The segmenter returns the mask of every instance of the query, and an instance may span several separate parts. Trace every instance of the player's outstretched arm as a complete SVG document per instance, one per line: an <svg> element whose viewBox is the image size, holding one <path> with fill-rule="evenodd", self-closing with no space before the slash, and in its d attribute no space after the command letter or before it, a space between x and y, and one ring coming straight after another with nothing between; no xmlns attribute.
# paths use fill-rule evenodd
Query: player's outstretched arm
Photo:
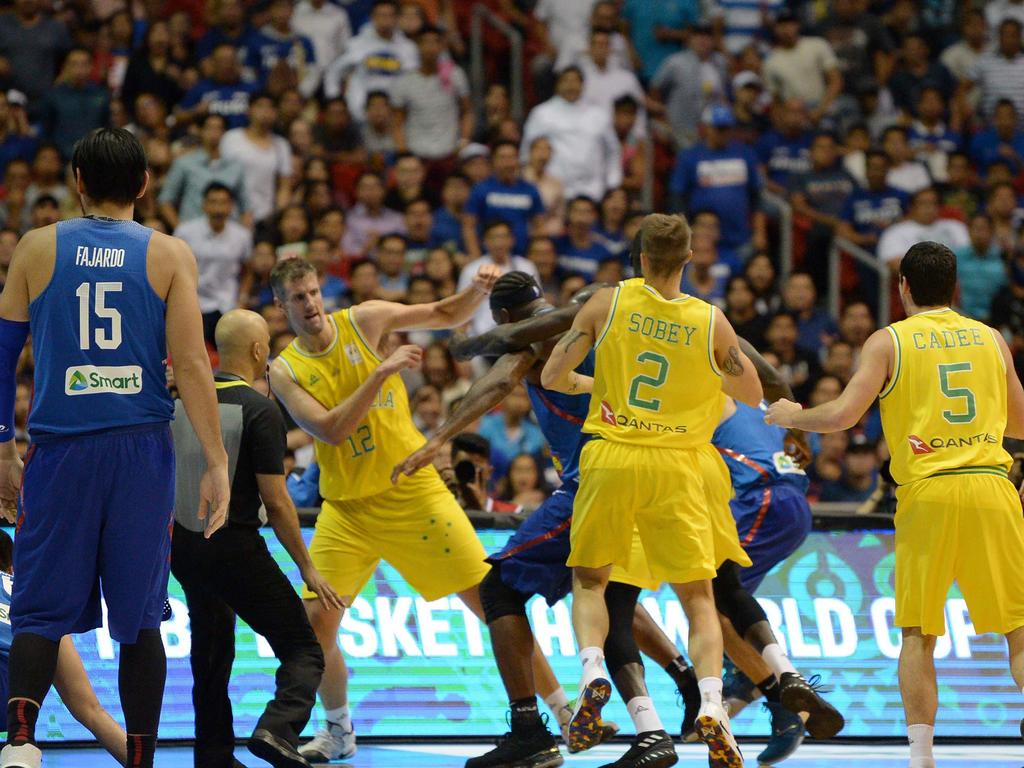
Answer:
<svg viewBox="0 0 1024 768"><path fill-rule="evenodd" d="M330 409L325 407L308 393L294 380L284 360L278 357L271 366L269 380L275 394L301 428L320 441L332 445L337 445L345 441L355 430L364 419L381 388L389 376L406 368L419 368L422 361L422 349L414 345L405 345L398 348L363 381L350 396Z"/></svg>
<svg viewBox="0 0 1024 768"><path fill-rule="evenodd" d="M781 399L795 400L792 389L779 372L756 350L752 344L742 337L737 336L739 350L749 358L754 367L757 377L761 383L765 399L771 402Z"/></svg>
<svg viewBox="0 0 1024 768"><path fill-rule="evenodd" d="M483 377L477 379L456 408L430 439L419 449L411 454L394 468L391 477L392 483L396 483L400 475L410 476L432 462L448 441L463 431L477 419L502 402L523 378L537 360L537 354L530 349L502 356Z"/></svg>
<svg viewBox="0 0 1024 768"><path fill-rule="evenodd" d="M836 400L804 411L801 405L787 400L780 400L770 405L765 420L769 424L821 433L847 430L856 424L880 393L893 368L894 348L890 333L884 328L872 334L863 347L860 365L848 385Z"/></svg>
<svg viewBox="0 0 1024 768"><path fill-rule="evenodd" d="M721 311L714 311L714 346L713 351L715 362L722 374L722 391L728 396L753 407L757 407L763 398L764 393L754 365L744 352L740 348L738 337L728 320Z"/></svg>
<svg viewBox="0 0 1024 768"><path fill-rule="evenodd" d="M569 394L582 394L592 392L593 377L578 374L574 371L586 358L595 345L598 329L603 328L607 320L614 291L609 287L598 291L588 300L576 317L570 330L561 338L552 351L541 373L541 382L545 388Z"/></svg>
<svg viewBox="0 0 1024 768"><path fill-rule="evenodd" d="M500 275L498 268L492 265L484 265L480 269L470 286L461 292L436 302L416 305L406 305L382 301L368 301L358 305L352 310L354 319L373 348L379 347L380 340L390 332L423 329L444 329L458 327L468 322L481 304L490 294L495 282Z"/></svg>
<svg viewBox="0 0 1024 768"><path fill-rule="evenodd" d="M205 535L207 539L226 523L230 497L227 456L222 440L217 398L209 359L203 338L201 315L197 294L198 272L195 258L187 244L176 238L160 236L153 244L155 260L170 265L172 272L166 298L166 338L174 370L176 386L203 450L207 467L200 482L200 501L199 518L206 521Z"/></svg>

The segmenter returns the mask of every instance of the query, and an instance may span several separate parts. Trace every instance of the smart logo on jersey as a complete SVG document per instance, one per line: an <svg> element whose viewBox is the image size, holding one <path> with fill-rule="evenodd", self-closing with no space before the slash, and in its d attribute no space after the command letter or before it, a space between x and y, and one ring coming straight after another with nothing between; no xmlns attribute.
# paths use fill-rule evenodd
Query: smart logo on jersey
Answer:
<svg viewBox="0 0 1024 768"><path fill-rule="evenodd" d="M106 393L128 395L139 394L142 389L142 370L140 366L94 366L84 365L69 367L66 372L65 394L70 396Z"/></svg>
<svg viewBox="0 0 1024 768"><path fill-rule="evenodd" d="M908 439L912 452L916 455L930 454L934 452L932 448L928 446L926 442L916 435L909 435Z"/></svg>

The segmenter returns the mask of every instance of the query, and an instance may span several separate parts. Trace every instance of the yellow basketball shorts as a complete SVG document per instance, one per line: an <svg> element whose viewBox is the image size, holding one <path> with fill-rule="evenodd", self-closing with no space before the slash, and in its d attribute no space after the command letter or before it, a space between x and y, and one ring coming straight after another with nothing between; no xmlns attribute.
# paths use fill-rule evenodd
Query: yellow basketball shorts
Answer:
<svg viewBox="0 0 1024 768"><path fill-rule="evenodd" d="M727 560L732 560L745 568L752 563L740 543L736 526L729 503L733 493L729 471L717 450L711 445L696 451L699 463L699 468L704 484L707 511L712 530L716 570ZM613 567L610 580L649 590L657 590L662 583L654 579L646 560L646 555L638 531L634 528L631 544L630 563L628 569L617 565Z"/></svg>
<svg viewBox="0 0 1024 768"><path fill-rule="evenodd" d="M571 550L567 565L590 567L618 566L627 572L631 571L634 526L646 558L646 574L655 582L683 583L712 578L715 573L715 553L712 527L706 512L705 490L697 451L632 445L599 439L588 442L582 451L580 483L575 502L570 536Z"/></svg>
<svg viewBox="0 0 1024 768"><path fill-rule="evenodd" d="M895 624L901 627L920 627L923 633L936 636L945 634L944 608L950 586L956 580L964 596L976 631L1006 633L1024 625L1024 571L1019 567L1024 546L1024 518L1018 493L1004 476L966 469L957 473L927 478L897 488L895 581L897 602Z"/></svg>
<svg viewBox="0 0 1024 768"><path fill-rule="evenodd" d="M465 514L433 468L429 467L384 492L365 498L341 501L325 500L318 518L309 551L314 565L349 606L372 576L380 560L389 562L413 588L429 601L467 589L479 583L489 570L484 549ZM316 597L308 589L303 588L303 599Z"/></svg>

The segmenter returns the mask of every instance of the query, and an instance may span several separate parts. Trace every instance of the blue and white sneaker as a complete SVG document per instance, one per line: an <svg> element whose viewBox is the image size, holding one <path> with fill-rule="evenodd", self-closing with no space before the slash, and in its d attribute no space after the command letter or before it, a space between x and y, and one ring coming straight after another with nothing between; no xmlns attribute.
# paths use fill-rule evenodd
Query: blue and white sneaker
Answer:
<svg viewBox="0 0 1024 768"><path fill-rule="evenodd" d="M804 740L805 732L804 722L800 716L789 712L780 702L764 702L763 707L770 713L771 723L771 736L764 750L757 757L759 765L773 765L787 759L797 750Z"/></svg>

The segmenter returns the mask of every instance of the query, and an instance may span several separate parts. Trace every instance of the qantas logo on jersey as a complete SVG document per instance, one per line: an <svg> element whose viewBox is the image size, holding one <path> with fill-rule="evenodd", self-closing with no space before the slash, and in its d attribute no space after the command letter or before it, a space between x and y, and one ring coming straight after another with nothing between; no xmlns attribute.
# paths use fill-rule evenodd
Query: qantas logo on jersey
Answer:
<svg viewBox="0 0 1024 768"><path fill-rule="evenodd" d="M925 440L915 435L909 435L907 439L913 454L918 455L932 454L937 450L952 448L965 448L983 444L996 445L1000 442L995 435L988 433L979 433L974 435L959 437L938 437Z"/></svg>
<svg viewBox="0 0 1024 768"><path fill-rule="evenodd" d="M932 448L928 446L926 442L916 435L909 435L908 439L912 452L916 455L930 454L935 452Z"/></svg>
<svg viewBox="0 0 1024 768"><path fill-rule="evenodd" d="M65 382L65 394L70 396L106 393L128 395L139 394L142 390L142 370L140 366L91 366L86 365L69 367L66 371Z"/></svg>
<svg viewBox="0 0 1024 768"><path fill-rule="evenodd" d="M617 425L616 417L613 409L607 402L602 400L600 406L600 416L602 421L613 426Z"/></svg>

